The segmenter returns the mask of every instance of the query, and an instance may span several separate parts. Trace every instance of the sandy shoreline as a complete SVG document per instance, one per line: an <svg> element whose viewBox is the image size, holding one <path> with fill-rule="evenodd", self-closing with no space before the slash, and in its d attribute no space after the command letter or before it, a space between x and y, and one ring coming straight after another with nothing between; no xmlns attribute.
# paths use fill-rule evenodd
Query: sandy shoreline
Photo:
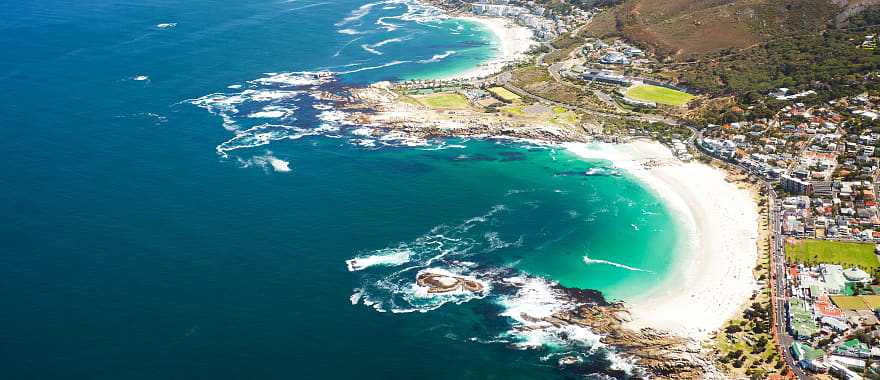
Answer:
<svg viewBox="0 0 880 380"><path fill-rule="evenodd" d="M500 18L469 15L457 15L453 18L479 24L488 30L496 37L500 52L498 56L470 70L455 74L446 79L461 79L480 78L495 74L501 71L503 67L510 63L525 59L530 48L536 44L533 32L526 27L516 24L511 20L504 18Z"/></svg>
<svg viewBox="0 0 880 380"><path fill-rule="evenodd" d="M758 216L757 207L750 192L726 181L724 172L700 163L684 163L677 161L666 147L656 142L637 141L621 145L606 145L564 144L568 150L584 158L608 159L640 180L663 199L684 225L686 237L672 273L668 274L668 279L637 299L626 301L634 319L628 327L634 328L649 327L665 330L700 341L708 337L710 333L722 327L727 320L733 317L758 287L752 273L757 260ZM664 163L647 169L641 165L650 159Z"/></svg>

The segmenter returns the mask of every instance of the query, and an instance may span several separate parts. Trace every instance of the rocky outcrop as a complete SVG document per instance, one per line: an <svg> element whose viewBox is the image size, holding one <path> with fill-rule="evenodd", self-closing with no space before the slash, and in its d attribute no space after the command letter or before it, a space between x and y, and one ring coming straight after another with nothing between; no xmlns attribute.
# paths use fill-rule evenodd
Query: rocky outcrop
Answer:
<svg viewBox="0 0 880 380"><path fill-rule="evenodd" d="M725 377L716 371L706 351L702 350L696 341L648 328L635 331L624 326L630 319L630 313L622 303L601 305L582 305L574 310L558 313L544 320L556 326L575 325L586 327L604 337L600 340L605 344L614 347L637 361L638 366L648 373L651 378L670 379L720 379Z"/></svg>
<svg viewBox="0 0 880 380"><path fill-rule="evenodd" d="M420 273L417 277L416 281L419 286L428 288L428 293L437 294L466 291L473 293L479 293L484 290L484 286L479 282L462 277L435 273Z"/></svg>

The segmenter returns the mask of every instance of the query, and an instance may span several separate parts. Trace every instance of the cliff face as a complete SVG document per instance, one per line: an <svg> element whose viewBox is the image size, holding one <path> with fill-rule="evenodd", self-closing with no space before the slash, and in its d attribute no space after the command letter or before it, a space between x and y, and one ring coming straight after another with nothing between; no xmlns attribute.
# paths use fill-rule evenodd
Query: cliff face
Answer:
<svg viewBox="0 0 880 380"><path fill-rule="evenodd" d="M698 57L727 49L741 49L763 42L775 37L817 32L829 26L844 9L840 3L857 2L853 0L627 0L596 17L588 31L597 36L619 35L661 54L680 60Z"/></svg>

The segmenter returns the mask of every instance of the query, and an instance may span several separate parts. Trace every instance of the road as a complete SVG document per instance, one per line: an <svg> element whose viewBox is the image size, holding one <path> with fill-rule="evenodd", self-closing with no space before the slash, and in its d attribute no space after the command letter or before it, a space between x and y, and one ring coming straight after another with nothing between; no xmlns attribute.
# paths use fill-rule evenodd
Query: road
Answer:
<svg viewBox="0 0 880 380"><path fill-rule="evenodd" d="M664 123L670 125L682 125L678 119L658 115L638 114L617 114L593 110L576 105L561 102L545 98L522 89L511 83L509 76L500 75L495 79L504 87L522 97L528 98L545 104L554 105L576 110L582 113L598 117L613 118L622 118L644 122L653 123Z"/></svg>
<svg viewBox="0 0 880 380"><path fill-rule="evenodd" d="M784 252L784 240L781 228L781 206L778 201L778 195L770 182L760 180L768 200L768 225L770 241L770 286L772 313L773 334L777 349L784 359L794 378L806 380L812 378L799 367L791 354L790 348L795 339L788 333L786 319L786 301L791 295L788 291L789 287L786 275L786 266ZM695 148L711 156L695 143L703 134L698 131L689 142ZM731 163L747 173L747 168Z"/></svg>
<svg viewBox="0 0 880 380"><path fill-rule="evenodd" d="M771 259L771 298L774 316L773 320L775 335L778 341L780 352L797 379L808 379L810 378L797 364L788 349L795 340L789 333L786 327L786 300L791 295L788 291L789 287L787 281L784 251L784 242L781 232L781 219L780 210L781 206L777 204L777 194L767 182L764 187L768 196L769 224L771 243L770 249Z"/></svg>

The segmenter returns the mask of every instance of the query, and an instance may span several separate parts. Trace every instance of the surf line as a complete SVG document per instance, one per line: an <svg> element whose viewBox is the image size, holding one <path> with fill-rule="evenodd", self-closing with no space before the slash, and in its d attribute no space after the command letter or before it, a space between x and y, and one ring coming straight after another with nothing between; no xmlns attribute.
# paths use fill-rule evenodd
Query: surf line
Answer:
<svg viewBox="0 0 880 380"><path fill-rule="evenodd" d="M637 271L649 273L655 273L648 270L633 267L618 263L610 261L597 259L592 259L585 255L583 258L584 263L589 265L590 264L603 264L612 266L632 271Z"/></svg>

